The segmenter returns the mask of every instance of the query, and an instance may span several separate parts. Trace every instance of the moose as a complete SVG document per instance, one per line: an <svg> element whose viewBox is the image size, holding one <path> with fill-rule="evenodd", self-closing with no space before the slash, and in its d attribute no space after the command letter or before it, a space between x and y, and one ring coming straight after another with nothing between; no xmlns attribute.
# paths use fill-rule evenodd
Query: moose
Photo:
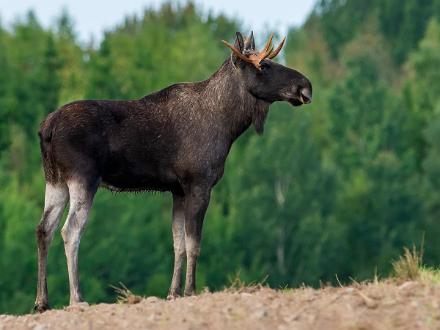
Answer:
<svg viewBox="0 0 440 330"><path fill-rule="evenodd" d="M49 309L46 277L47 255L54 234L67 203L69 207L67 218L61 230L67 262L71 306L82 302L79 283L78 266L78 252L80 241L97 188L104 187L116 192L145 191L158 191L171 192L173 200L172 213L172 230L174 253L174 269L168 298L172 299L182 295L182 267L186 257L185 297L196 293L196 267L200 249L203 221L210 199L211 191L223 175L226 158L234 141L253 124L258 134L262 134L269 107L274 101L286 101L295 106L311 103L312 87L310 82L302 73L272 61L279 53L285 42L285 37L275 50L272 44L273 33L261 51L256 51L253 32L246 38L238 31L234 45L222 40L231 51L230 55L213 75L206 80L193 83L179 83L135 100L81 100L70 103L49 114L41 124L39 134L46 185L43 215L36 229L38 252L38 277L35 310L41 312Z"/></svg>

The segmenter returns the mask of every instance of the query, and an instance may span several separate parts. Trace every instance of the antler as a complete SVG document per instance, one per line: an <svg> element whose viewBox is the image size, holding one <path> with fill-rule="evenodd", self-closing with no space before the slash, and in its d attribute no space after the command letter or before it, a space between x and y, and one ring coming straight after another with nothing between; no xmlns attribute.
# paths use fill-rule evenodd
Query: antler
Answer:
<svg viewBox="0 0 440 330"><path fill-rule="evenodd" d="M266 51L264 52L268 51L271 46L272 41L273 39L273 35L274 35L272 32L267 42L266 43L265 47L264 47L263 51Z"/></svg>
<svg viewBox="0 0 440 330"><path fill-rule="evenodd" d="M241 59L247 62L250 62L248 58L244 55L237 49L232 45L226 41L224 40L221 41L229 48L233 51L233 53Z"/></svg>
<svg viewBox="0 0 440 330"><path fill-rule="evenodd" d="M276 51L274 51L269 54L268 58L271 59L277 56L278 54L281 50L284 45L286 38L285 36L279 45L275 50Z"/></svg>
<svg viewBox="0 0 440 330"><path fill-rule="evenodd" d="M222 40L222 41L227 47L231 49L234 54L244 61L253 64L257 69L261 70L260 62L267 58L271 59L277 56L280 51L284 45L286 37L284 37L282 41L279 45L274 52L272 43L273 37L273 32L269 38L264 47L261 51L255 54L244 55L234 46L227 42L228 41Z"/></svg>

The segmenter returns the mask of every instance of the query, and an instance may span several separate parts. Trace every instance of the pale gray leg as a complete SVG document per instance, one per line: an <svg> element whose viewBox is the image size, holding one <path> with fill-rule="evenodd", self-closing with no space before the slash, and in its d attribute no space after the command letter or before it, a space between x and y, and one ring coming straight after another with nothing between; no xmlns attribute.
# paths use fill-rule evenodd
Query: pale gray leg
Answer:
<svg viewBox="0 0 440 330"><path fill-rule="evenodd" d="M81 237L88 219L88 214L91 207L94 195L96 191L97 187L83 184L72 180L68 185L70 196L70 204L69 213L66 221L61 231L64 242L65 250L67 261L69 279L70 295L70 305L73 305L82 301L79 284L78 265L78 251Z"/></svg>
<svg viewBox="0 0 440 330"><path fill-rule="evenodd" d="M184 196L173 195L173 212L172 229L173 235L174 257L174 268L172 281L171 286L169 290L168 299L172 299L181 296L182 276L182 268L185 257L186 252L185 247L185 234L184 225L185 221L184 208Z"/></svg>
<svg viewBox="0 0 440 330"><path fill-rule="evenodd" d="M38 248L38 273L37 292L35 304L35 310L41 312L45 311L49 308L46 276L47 258L48 250L53 238L54 233L58 225L68 199L68 189L66 183L61 183L55 184L47 183L45 193L45 204L42 218L36 229L37 242Z"/></svg>
<svg viewBox="0 0 440 330"><path fill-rule="evenodd" d="M205 214L209 203L211 188L207 188L202 186L192 186L189 191L185 196L185 243L187 259L185 286L185 295L187 296L194 295L196 291L196 272L197 260L199 256L203 223Z"/></svg>

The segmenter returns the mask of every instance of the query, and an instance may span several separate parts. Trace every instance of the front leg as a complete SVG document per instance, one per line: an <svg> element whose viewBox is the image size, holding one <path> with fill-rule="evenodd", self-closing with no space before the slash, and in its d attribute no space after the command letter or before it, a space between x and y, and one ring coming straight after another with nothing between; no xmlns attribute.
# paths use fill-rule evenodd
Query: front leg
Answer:
<svg viewBox="0 0 440 330"><path fill-rule="evenodd" d="M195 294L196 284L196 271L197 259L200 253L201 236L204 217L209 203L210 197L211 187L206 187L202 185L192 185L185 194L185 242L187 259L187 263L185 287L185 295L188 296Z"/></svg>
<svg viewBox="0 0 440 330"><path fill-rule="evenodd" d="M183 262L185 258L186 253L185 246L185 232L184 228L185 218L184 210L185 212L184 204L185 200L184 196L173 194L173 210L172 229L173 235L174 257L174 268L172 281L171 286L169 290L168 299L172 299L181 296L182 276L182 268Z"/></svg>

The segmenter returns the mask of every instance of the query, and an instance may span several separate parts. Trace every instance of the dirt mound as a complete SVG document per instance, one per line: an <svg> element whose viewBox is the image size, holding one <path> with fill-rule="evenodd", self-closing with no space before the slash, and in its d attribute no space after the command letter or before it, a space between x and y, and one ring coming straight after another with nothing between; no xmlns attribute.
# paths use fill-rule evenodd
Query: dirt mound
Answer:
<svg viewBox="0 0 440 330"><path fill-rule="evenodd" d="M356 285L338 288L331 287L317 290L309 288L282 291L265 288L256 289L249 288L236 291L226 291L215 293L204 293L198 296L167 301L153 297L142 299L138 304L102 304L49 311L42 314L18 316L0 315L0 329L31 329L38 330L61 329L238 329L269 329L273 330L294 329L440 329L440 285L415 282L405 282L400 284L379 282L374 284Z"/></svg>

